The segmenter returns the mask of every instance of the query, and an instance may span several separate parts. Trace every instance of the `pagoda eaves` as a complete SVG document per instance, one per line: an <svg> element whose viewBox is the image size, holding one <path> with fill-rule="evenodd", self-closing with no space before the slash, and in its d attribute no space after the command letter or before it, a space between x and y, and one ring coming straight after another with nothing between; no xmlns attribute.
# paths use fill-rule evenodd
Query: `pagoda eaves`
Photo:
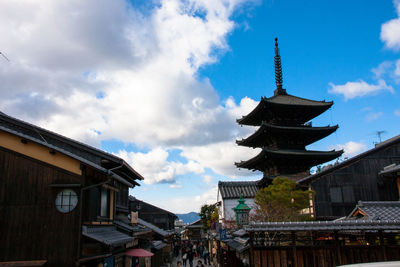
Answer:
<svg viewBox="0 0 400 267"><path fill-rule="evenodd" d="M238 145L252 147L254 148L259 147L271 147L276 146L282 148L288 147L292 144L298 147L302 148L315 142L329 135L334 132L338 129L338 125L333 126L319 127L313 127L304 125L302 126L281 126L270 124L266 122L262 122L261 126L255 133L244 139L235 141ZM290 140L290 144L286 141L289 139Z"/></svg>
<svg viewBox="0 0 400 267"><path fill-rule="evenodd" d="M334 159L342 155L343 150L335 151L336 150L328 151L295 150L271 150L263 147L263 150L256 156L246 161L242 161L234 164L239 168L246 168L254 171L257 170L271 174L269 175L288 174L293 174L306 171L312 167Z"/></svg>
<svg viewBox="0 0 400 267"><path fill-rule="evenodd" d="M240 119L237 119L237 122L242 125L260 126L263 121L268 121L275 120L283 124L295 124L300 125L310 120L323 113L333 105L333 102L317 101L302 98L286 94L281 94L269 98L263 97L255 109L248 114Z"/></svg>

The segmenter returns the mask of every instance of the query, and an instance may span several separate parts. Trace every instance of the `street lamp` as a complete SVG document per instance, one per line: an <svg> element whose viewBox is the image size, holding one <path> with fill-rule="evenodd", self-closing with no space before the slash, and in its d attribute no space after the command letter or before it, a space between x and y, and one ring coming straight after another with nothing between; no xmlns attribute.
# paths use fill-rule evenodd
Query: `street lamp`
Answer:
<svg viewBox="0 0 400 267"><path fill-rule="evenodd" d="M245 199L243 199L242 195L240 195L240 199L238 200L239 204L235 207L233 209L235 213L236 217L236 225L237 223L238 227L242 227L243 225L247 225L249 222L249 213L251 209L251 208L246 205L248 204L245 204Z"/></svg>

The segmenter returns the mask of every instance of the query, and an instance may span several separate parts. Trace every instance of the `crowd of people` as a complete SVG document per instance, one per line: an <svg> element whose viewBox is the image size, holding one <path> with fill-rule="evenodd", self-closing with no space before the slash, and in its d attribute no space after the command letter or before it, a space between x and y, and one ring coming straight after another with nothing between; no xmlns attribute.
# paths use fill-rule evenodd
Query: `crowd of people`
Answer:
<svg viewBox="0 0 400 267"><path fill-rule="evenodd" d="M188 241L176 244L174 249L175 257L182 259L177 261L177 267L200 267L211 266L210 259L210 254L206 245L202 242L193 242ZM197 259L197 263L198 264L194 265L194 259Z"/></svg>

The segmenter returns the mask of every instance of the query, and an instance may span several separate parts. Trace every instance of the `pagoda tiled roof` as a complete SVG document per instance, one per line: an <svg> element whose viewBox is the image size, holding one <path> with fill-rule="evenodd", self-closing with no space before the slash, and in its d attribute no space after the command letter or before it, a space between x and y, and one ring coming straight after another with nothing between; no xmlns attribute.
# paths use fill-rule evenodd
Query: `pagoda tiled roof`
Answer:
<svg viewBox="0 0 400 267"><path fill-rule="evenodd" d="M356 207L346 219L351 219L355 218L365 220L400 220L400 201L359 201ZM356 211L361 211L365 216L361 218L355 217Z"/></svg>
<svg viewBox="0 0 400 267"><path fill-rule="evenodd" d="M258 105L247 115L237 120L238 124L258 126L261 125L262 121L268 121L280 117L287 120L293 119L298 124L302 124L314 118L330 108L333 104L333 102L320 101L316 101L302 98L287 94L285 95L276 95L270 98L262 97Z"/></svg>
<svg viewBox="0 0 400 267"><path fill-rule="evenodd" d="M241 194L243 198L254 198L258 190L257 183L257 181L231 181L227 182L219 181L218 184L218 189L221 194L222 199L235 199L240 198Z"/></svg>
<svg viewBox="0 0 400 267"><path fill-rule="evenodd" d="M261 152L256 156L246 161L244 161L234 164L239 168L245 168L249 169L254 170L264 171L270 167L279 167L283 165L297 166L297 169L292 167L293 173L306 170L313 166L320 164L320 163L332 160L340 156L343 152L343 150L335 151L336 150L328 151L297 150L271 150L267 148L263 148ZM290 171L287 173L282 174L291 174Z"/></svg>
<svg viewBox="0 0 400 267"><path fill-rule="evenodd" d="M328 106L332 106L333 102L332 101L328 102L324 101L320 101L312 100L295 96L288 94L284 94L282 95L275 95L269 98L263 97L263 100L270 103L285 105L289 105L308 106L324 106L324 107Z"/></svg>
<svg viewBox="0 0 400 267"><path fill-rule="evenodd" d="M238 145L254 147L260 147L267 146L271 142L274 135L278 138L281 133L285 133L285 136L291 135L291 140L296 139L301 140L305 147L306 146L319 140L327 136L332 133L338 129L338 125L333 126L317 127L313 127L304 125L300 126L281 126L270 124L264 121L261 126L255 133L244 139L235 141Z"/></svg>

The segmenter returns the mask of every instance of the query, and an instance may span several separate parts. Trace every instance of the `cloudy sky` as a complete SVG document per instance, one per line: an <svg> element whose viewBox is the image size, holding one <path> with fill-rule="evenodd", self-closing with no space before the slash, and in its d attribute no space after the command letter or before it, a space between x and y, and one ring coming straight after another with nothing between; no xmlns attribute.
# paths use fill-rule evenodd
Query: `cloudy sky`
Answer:
<svg viewBox="0 0 400 267"><path fill-rule="evenodd" d="M0 57L0 110L7 114L103 149L123 158L145 177L145 181L130 193L136 197L175 212L198 211L201 204L216 202L216 186L219 180L252 180L261 178L261 173L235 169L234 162L247 159L257 154L257 150L235 146L235 140L251 134L256 129L237 125L235 120L246 114L256 106L261 96L271 96L275 88L273 62L274 52L274 38L278 37L282 57L284 86L290 94L317 100L333 100L335 104L324 114L313 120L313 124L321 126L339 124L338 132L308 147L319 151L343 147L347 158L373 147L379 140L378 131L382 131L381 140L400 134L400 1L348 0L331 1L259 0L169 0L161 1L139 0L40 0L2 0L0 4L0 50L10 61Z"/></svg>

